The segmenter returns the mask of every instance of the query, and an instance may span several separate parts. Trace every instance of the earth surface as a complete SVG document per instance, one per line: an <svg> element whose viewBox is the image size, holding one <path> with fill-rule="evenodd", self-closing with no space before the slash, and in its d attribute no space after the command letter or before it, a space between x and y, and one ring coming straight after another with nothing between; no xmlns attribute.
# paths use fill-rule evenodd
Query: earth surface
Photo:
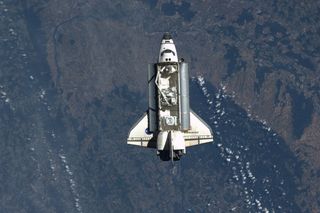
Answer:
<svg viewBox="0 0 320 213"><path fill-rule="evenodd" d="M0 212L249 212L320 212L320 131L320 38L320 2L291 0L247 1L125 0L118 1L88 0L0 0L0 170ZM156 62L161 38L164 32L170 32L176 44L178 55L190 64L190 97L192 109L210 125L214 133L214 143L190 148L182 160L173 164L160 161L155 151L126 145L127 132L147 108L147 64Z"/></svg>

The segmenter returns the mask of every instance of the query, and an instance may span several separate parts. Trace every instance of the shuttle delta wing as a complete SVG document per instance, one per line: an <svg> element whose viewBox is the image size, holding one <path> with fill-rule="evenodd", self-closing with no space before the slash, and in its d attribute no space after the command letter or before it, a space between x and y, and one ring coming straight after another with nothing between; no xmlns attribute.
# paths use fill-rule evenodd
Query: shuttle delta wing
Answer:
<svg viewBox="0 0 320 213"><path fill-rule="evenodd" d="M146 113L145 113L143 117L136 123L130 131L129 134L127 141L127 144L139 146L152 148L156 148L156 140L153 139L153 135L151 134L147 134L148 126L148 117Z"/></svg>
<svg viewBox="0 0 320 213"><path fill-rule="evenodd" d="M213 135L210 127L197 115L192 111L190 113L190 121L191 129L184 133L184 136L186 147L198 145L205 143L209 143L213 141Z"/></svg>

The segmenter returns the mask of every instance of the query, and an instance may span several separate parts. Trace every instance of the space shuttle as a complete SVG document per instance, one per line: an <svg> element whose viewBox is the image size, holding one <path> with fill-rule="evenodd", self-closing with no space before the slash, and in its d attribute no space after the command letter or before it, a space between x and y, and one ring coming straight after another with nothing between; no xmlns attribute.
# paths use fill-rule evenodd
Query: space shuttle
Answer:
<svg viewBox="0 0 320 213"><path fill-rule="evenodd" d="M127 144L156 149L157 153L161 160L168 161L168 160L175 161L180 160L181 156L186 154L186 147L188 147L213 142L213 136L211 128L197 115L190 109L189 98L189 83L188 64L182 59L178 60L178 57L175 45L171 36L169 33L165 33L161 41L158 62L153 64L149 64L148 69L148 107L147 111L137 122L131 129L128 136Z"/></svg>

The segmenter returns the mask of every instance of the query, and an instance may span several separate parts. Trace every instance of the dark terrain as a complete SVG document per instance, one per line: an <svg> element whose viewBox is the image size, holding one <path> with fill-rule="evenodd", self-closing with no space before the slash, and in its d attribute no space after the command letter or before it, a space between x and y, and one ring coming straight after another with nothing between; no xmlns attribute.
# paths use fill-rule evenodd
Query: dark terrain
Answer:
<svg viewBox="0 0 320 213"><path fill-rule="evenodd" d="M43 0L0 0L0 66L0 212L216 212L320 212L320 159L319 154L320 98L319 75L320 53L320 1L273 0L264 2L258 1L138 1L67 0L63 1ZM156 61L162 32L172 32L179 55L191 64L191 106L212 128L215 135L215 143L187 149L187 155L174 165L159 160L154 151L126 145L126 136L130 128L146 109L147 103L146 92L147 64Z"/></svg>

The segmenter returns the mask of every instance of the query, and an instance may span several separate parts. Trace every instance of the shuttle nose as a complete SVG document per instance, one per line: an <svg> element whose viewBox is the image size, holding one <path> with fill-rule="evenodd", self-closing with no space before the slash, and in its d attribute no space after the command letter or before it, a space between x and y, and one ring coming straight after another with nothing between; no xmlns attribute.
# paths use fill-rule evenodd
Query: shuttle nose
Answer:
<svg viewBox="0 0 320 213"><path fill-rule="evenodd" d="M162 39L164 40L168 40L173 38L172 37L170 33L166 32L166 34L165 32Z"/></svg>
<svg viewBox="0 0 320 213"><path fill-rule="evenodd" d="M178 59L176 50L172 37L170 33L166 32L163 36L161 42L158 62L178 62Z"/></svg>

